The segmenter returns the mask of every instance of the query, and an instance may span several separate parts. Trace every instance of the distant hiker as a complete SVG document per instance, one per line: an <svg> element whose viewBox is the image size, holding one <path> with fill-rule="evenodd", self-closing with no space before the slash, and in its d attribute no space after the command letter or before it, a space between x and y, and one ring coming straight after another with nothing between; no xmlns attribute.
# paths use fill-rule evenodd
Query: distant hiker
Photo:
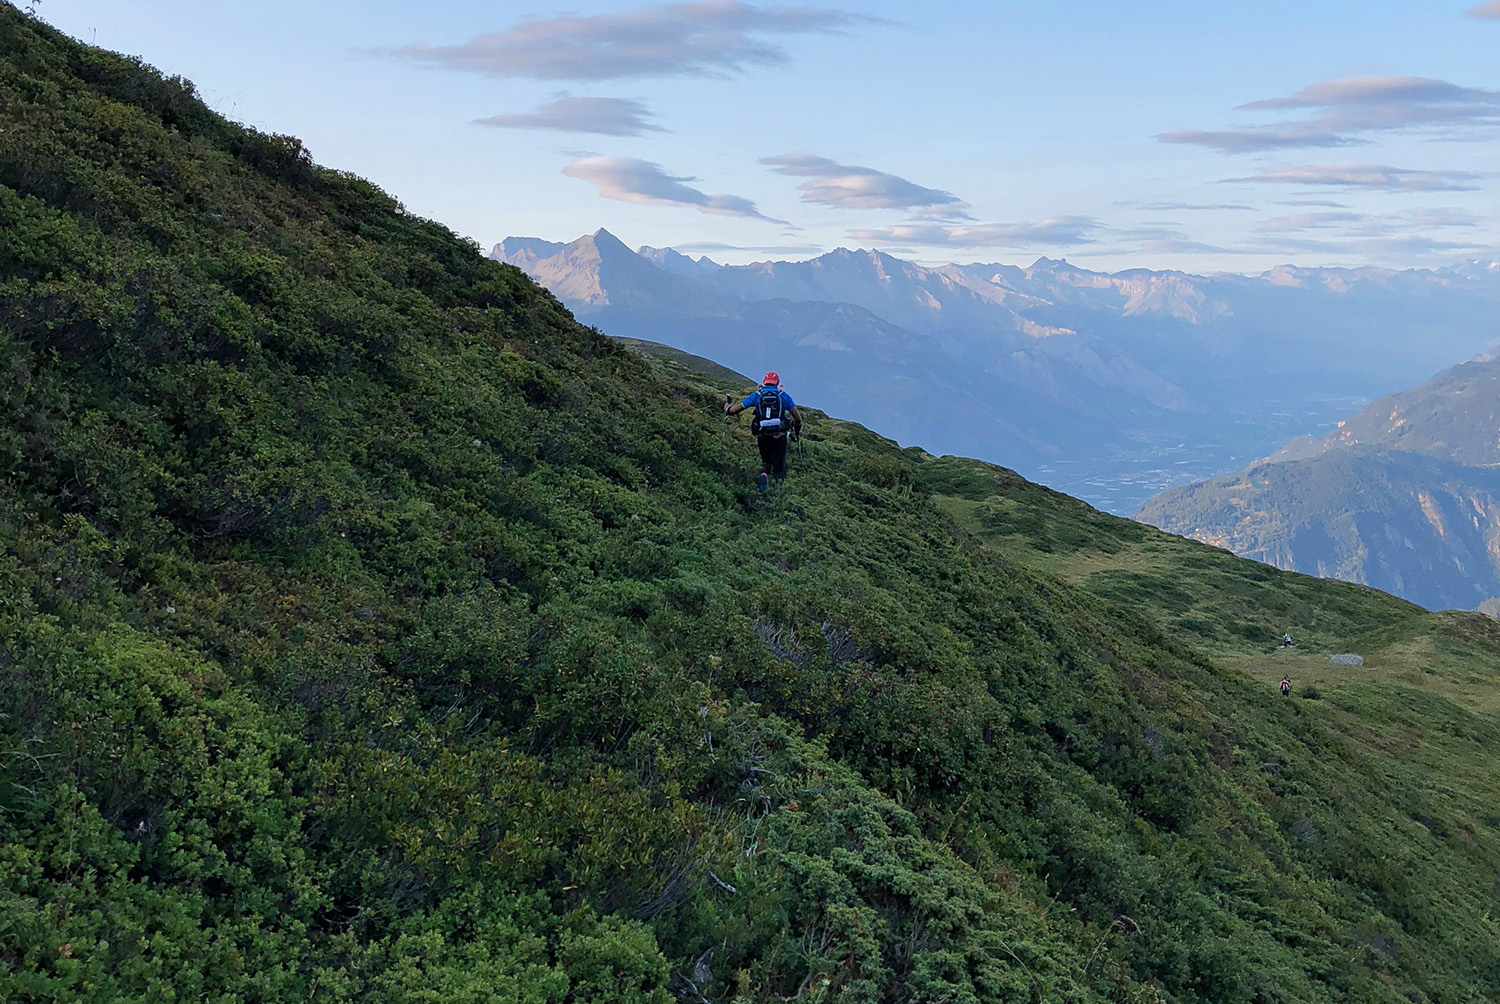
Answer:
<svg viewBox="0 0 1500 1004"><path fill-rule="evenodd" d="M766 491L773 476L778 482L786 476L786 458L788 439L795 440L800 436L802 419L791 396L781 388L778 373L768 371L759 387L738 404L725 403L725 414L732 416L752 407L755 411L752 423L752 432L757 438L762 465L758 480L759 490Z"/></svg>
<svg viewBox="0 0 1500 1004"><path fill-rule="evenodd" d="M1284 675L1280 683L1280 691L1283 697L1289 697L1291 692L1292 687L1289 675Z"/></svg>
<svg viewBox="0 0 1500 1004"><path fill-rule="evenodd" d="M1293 647L1293 641L1292 637L1289 633L1284 635L1281 648L1288 648Z"/></svg>

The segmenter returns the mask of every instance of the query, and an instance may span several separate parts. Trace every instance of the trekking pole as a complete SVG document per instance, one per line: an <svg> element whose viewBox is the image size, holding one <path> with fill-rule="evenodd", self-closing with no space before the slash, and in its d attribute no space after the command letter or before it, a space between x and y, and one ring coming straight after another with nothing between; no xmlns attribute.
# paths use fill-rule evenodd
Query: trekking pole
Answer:
<svg viewBox="0 0 1500 1004"><path fill-rule="evenodd" d="M727 409L732 400L731 395L726 393L725 396L725 408L721 416L721 440L726 446L729 441L729 435L728 416Z"/></svg>

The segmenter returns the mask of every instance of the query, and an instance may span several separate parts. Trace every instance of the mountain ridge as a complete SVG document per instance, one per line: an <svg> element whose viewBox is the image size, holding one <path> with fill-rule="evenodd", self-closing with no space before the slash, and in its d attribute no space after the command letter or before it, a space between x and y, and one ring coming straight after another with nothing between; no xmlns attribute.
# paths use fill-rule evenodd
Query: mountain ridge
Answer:
<svg viewBox="0 0 1500 1004"><path fill-rule="evenodd" d="M745 315L748 305L774 301L851 305L909 334L911 344L928 346L924 370L941 386L975 385L990 406L929 411L910 424L915 441L943 452L962 452L1009 464L1114 511L1129 512L1172 484L1230 471L1403 385L1411 372L1434 372L1500 338L1500 275L1473 265L1432 272L1279 267L1259 276L1201 275L1133 269L1107 275L1043 257L1025 267L995 263L925 267L879 251L842 248L805 261L726 265L646 246L634 252L644 269L600 275L598 267L560 250L542 261L532 251L502 242L491 255L518 265L608 332L663 341L750 372L772 368L793 373L802 389L856 419L878 422L876 409L859 392L910 355L886 354L891 342L862 344L861 333L873 330L863 318L829 339L857 352L822 353L787 329L765 339Z"/></svg>

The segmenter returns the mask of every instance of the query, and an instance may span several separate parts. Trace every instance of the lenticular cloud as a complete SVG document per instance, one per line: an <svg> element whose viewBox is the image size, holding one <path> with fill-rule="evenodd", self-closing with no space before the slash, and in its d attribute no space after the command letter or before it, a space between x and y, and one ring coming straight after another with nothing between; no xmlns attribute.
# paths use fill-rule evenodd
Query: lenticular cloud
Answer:
<svg viewBox="0 0 1500 1004"><path fill-rule="evenodd" d="M708 214L744 217L787 225L786 221L773 219L762 214L751 200L731 195L707 193L686 183L700 180L692 177L669 175L660 165L640 159L622 157L590 156L573 161L562 170L564 175L593 184L604 198L639 204L689 207Z"/></svg>
<svg viewBox="0 0 1500 1004"><path fill-rule="evenodd" d="M464 44L445 46L411 45L390 53L441 67L494 77L592 81L667 76L726 76L756 66L776 66L789 61L786 50L771 40L775 36L840 33L859 26L886 23L875 17L840 10L805 6L761 7L733 0L701 0L592 16L567 15L526 21L501 31L479 36Z"/></svg>

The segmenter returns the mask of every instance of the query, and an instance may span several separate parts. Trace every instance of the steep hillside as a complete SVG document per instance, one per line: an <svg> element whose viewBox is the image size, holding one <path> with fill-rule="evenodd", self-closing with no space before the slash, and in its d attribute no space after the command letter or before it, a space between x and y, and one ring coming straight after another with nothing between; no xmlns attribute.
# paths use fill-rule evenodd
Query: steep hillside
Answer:
<svg viewBox="0 0 1500 1004"><path fill-rule="evenodd" d="M1430 624L1390 596L1284 574L1109 518L985 464L933 458L814 412L785 492L754 493L750 442L719 414L723 373L636 354L574 321L549 294L358 179L317 168L297 141L249 131L210 114L184 82L65 39L0 4L0 514L0 996L8 1001L1108 1001L1484 1001L1500 996L1495 773L1474 766L1498 738L1480 670L1500 645L1465 622ZM1270 659L1261 633L1308 623L1307 642L1433 657L1472 701L1391 678L1327 682L1322 700L1282 700L1252 676L1211 661L1188 620L1159 621L1198 585L1141 569L1182 555L1211 557L1210 578L1242 581L1234 623L1198 631L1220 655ZM1117 561L1143 562L1111 584L1059 578L1041 565Z"/></svg>
<svg viewBox="0 0 1500 1004"><path fill-rule="evenodd" d="M1374 402L1322 438L1298 440L1240 474L1173 489L1147 503L1137 517L1171 532L1184 534L1287 569L1367 583L1433 609L1474 609L1500 594L1500 406L1500 361L1484 355L1448 370L1419 387Z"/></svg>

